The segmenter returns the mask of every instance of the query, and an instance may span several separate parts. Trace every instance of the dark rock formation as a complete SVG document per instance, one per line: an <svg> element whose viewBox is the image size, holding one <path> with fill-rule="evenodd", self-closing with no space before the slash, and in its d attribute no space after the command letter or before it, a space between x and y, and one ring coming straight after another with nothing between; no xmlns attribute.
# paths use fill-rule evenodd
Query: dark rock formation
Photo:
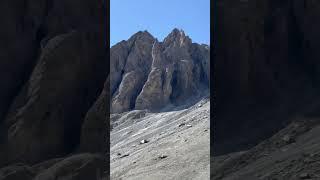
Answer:
<svg viewBox="0 0 320 180"><path fill-rule="evenodd" d="M106 103L109 102L109 78L105 83L104 88L97 100L87 113L87 114L82 126L80 147L80 151L85 152L92 152L97 153L102 152L106 152L109 150L107 144L107 140L109 138L107 130L109 129L110 124L107 118L110 112L109 105Z"/></svg>
<svg viewBox="0 0 320 180"><path fill-rule="evenodd" d="M286 125L292 116L306 113L306 110L312 112L317 111L316 106L309 105L316 103L319 98L319 64L318 60L320 55L319 47L320 37L319 33L320 25L316 22L320 17L319 9L320 3L313 1L288 0L238 1L231 0L225 1L217 1L214 31L215 46L214 50L215 58L215 76L214 85L216 89L216 116L214 130L214 152L218 154L234 151L252 146L271 135Z"/></svg>
<svg viewBox="0 0 320 180"><path fill-rule="evenodd" d="M116 113L122 112L134 109L147 109L153 111L159 110L169 104L177 105L182 103L191 96L198 94L204 89L208 89L209 83L209 47L205 45L200 45L192 42L190 38L184 34L183 30L174 29L161 43L147 32L138 32L127 41L122 41L111 48L111 78L110 83L112 97L111 104L111 112Z"/></svg>
<svg viewBox="0 0 320 180"><path fill-rule="evenodd" d="M44 49L42 55L29 80L21 92L14 101L6 119L5 124L8 129L7 146L10 160L25 160L29 162L36 162L43 159L49 158L61 153L69 153L73 151L80 142L81 126L87 112L98 96L105 78L107 62L103 57L105 53L99 44L99 35L92 33L79 33L75 32L66 35L62 35L50 40Z"/></svg>
<svg viewBox="0 0 320 180"><path fill-rule="evenodd" d="M60 159L62 158L52 159L32 166L26 165L21 163L5 167L0 170L0 180L18 180L22 179L27 180L41 180L64 179L81 179L85 180L90 179L101 179L104 175L106 165L105 164L105 159L103 156L94 154L88 154L87 153L74 155L66 158Z"/></svg>
<svg viewBox="0 0 320 180"><path fill-rule="evenodd" d="M11 1L5 0L0 2L0 17L2 24L0 31L0 80L1 84L0 91L0 167L9 166L0 170L0 174L7 179L29 179L46 168L41 168L35 171L28 168L33 165L47 160L80 152L85 153L105 153L107 149L106 137L107 129L106 119L108 97L108 90L102 88L109 86L106 81L109 69L109 64L107 59L106 30L107 19L104 14L106 10L105 2L96 0L92 1L59 0L55 1ZM74 158L82 160L71 163L76 172L73 178L81 177L87 179L96 172L97 166L101 169L105 168L102 162L106 160L102 158L92 158L99 155L88 154ZM69 167L65 170L57 166L49 171L58 173L67 171ZM90 173L80 174L81 168L89 165ZM20 166L10 165L14 163L24 163ZM62 166L68 166L68 161ZM47 168L53 164L46 164Z"/></svg>
<svg viewBox="0 0 320 180"><path fill-rule="evenodd" d="M81 180L94 179L101 179L103 173L105 169L103 168L106 166L104 157L98 155L86 154L78 154L80 155L75 155L64 159L60 162L56 163L47 169L37 175L34 179L35 180L51 180L53 176L57 179L68 179L68 178Z"/></svg>

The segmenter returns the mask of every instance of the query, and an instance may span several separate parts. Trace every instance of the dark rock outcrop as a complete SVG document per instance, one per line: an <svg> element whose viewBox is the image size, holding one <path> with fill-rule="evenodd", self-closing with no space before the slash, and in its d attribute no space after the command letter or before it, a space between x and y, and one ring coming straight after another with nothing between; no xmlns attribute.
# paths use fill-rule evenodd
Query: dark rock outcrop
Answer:
<svg viewBox="0 0 320 180"><path fill-rule="evenodd" d="M43 1L10 1L6 0L0 2L1 19L2 25L0 31L0 77L1 86L0 90L0 167L6 166L13 171L9 172L4 169L5 177L10 178L26 179L40 172L29 171L28 167L40 162L59 157L63 157L77 152L88 153L98 153L102 154L106 152L107 117L108 89L103 90L104 84L109 84L106 81L109 69L109 64L107 58L107 31L105 26L108 22L105 16L106 6L105 1L77 1L73 0ZM96 165L101 167L106 160L101 158ZM13 163L23 163L23 166L10 165ZM91 162L89 155L82 158ZM76 163L75 168L83 167L80 163ZM90 166L92 173L96 167ZM82 174L85 177L90 177Z"/></svg>
<svg viewBox="0 0 320 180"><path fill-rule="evenodd" d="M169 104L177 105L182 103L191 96L198 94L209 87L209 47L205 45L200 45L192 42L190 38L184 34L183 30L174 29L161 43L147 32L138 32L127 41L122 41L111 48L111 78L110 85L112 98L111 101L111 113L117 113L127 111L134 109L147 109L153 111L157 111Z"/></svg>
<svg viewBox="0 0 320 180"><path fill-rule="evenodd" d="M109 77L105 83L104 88L97 100L87 113L84 121L82 126L80 148L79 150L82 152L89 152L98 153L105 152L109 151L107 144L107 140L109 138L107 130L109 129L110 125L108 118L107 118L110 112L109 105L107 104L109 101Z"/></svg>
<svg viewBox="0 0 320 180"><path fill-rule="evenodd" d="M316 112L316 106L310 106L319 100L319 64L318 60L320 55L319 47L320 37L318 32L320 27L316 20L320 18L319 7L320 3L313 1L286 0L280 1L275 0L249 1L219 0L215 9L215 31L214 35L215 45L214 52L215 56L214 83L216 90L216 116L214 130L214 152L218 154L234 151L250 147L273 134L286 125L296 114L303 114L308 111Z"/></svg>
<svg viewBox="0 0 320 180"><path fill-rule="evenodd" d="M62 35L49 41L43 52L41 57L30 78L24 88L14 101L5 123L8 128L7 146L10 160L24 160L30 162L36 162L60 154L72 152L80 142L81 126L86 113L98 97L105 78L107 63L104 57L103 45L99 41L100 36L93 33L79 33L75 32L66 35Z"/></svg>
<svg viewBox="0 0 320 180"><path fill-rule="evenodd" d="M17 94L24 83L28 78L33 68L39 54L41 45L45 44L47 40L52 38L58 35L66 33L72 30L101 31L102 38L105 39L104 27L105 21L102 19L105 9L102 1L79 1L71 0L65 1L61 0L57 1L26 1L22 2L18 1L5 0L0 2L1 17L2 27L0 31L0 54L1 60L0 65L1 69L0 73L0 81L3 85L0 90L0 119L3 119L12 100Z"/></svg>

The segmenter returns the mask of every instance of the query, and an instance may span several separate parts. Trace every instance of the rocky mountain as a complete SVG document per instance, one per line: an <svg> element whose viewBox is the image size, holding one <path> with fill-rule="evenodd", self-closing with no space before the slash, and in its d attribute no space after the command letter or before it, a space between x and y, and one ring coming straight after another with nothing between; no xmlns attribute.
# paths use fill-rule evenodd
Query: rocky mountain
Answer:
<svg viewBox="0 0 320 180"><path fill-rule="evenodd" d="M216 0L214 34L215 46L214 50L215 70L213 68L216 103L214 111L215 116L211 139L213 143L212 171L211 178L227 180L255 179L319 179L320 175L319 156L320 148L318 143L319 139L319 97L319 60L320 55L319 46L320 38L319 33L320 3L316 1L282 0L266 0L256 1L244 0L240 1L232 0Z"/></svg>
<svg viewBox="0 0 320 180"><path fill-rule="evenodd" d="M13 1L5 0L0 2L0 7L2 27L0 31L0 80L1 84L0 89L0 169L0 179L44 179L73 177L71 179L90 179L98 174L100 178L107 168L104 154L107 149L106 139L107 129L106 121L107 115L108 80L109 64L107 59L106 40L106 19L105 15L106 5L103 1L79 1L71 0L65 1L61 0L55 1Z"/></svg>
<svg viewBox="0 0 320 180"><path fill-rule="evenodd" d="M111 179L202 179L209 179L210 168L210 137L210 101L208 96L209 92L210 68L210 53L209 46L195 43L181 30L174 29L161 43L146 31L141 31L133 35L129 40L120 42L111 48L110 71L111 112L110 153Z"/></svg>
<svg viewBox="0 0 320 180"><path fill-rule="evenodd" d="M313 1L285 0L281 1L273 0L251 1L217 0L216 5L215 30L214 37L216 45L214 49L215 59L215 78L216 100L215 141L215 153L220 154L235 151L252 147L263 140L271 136L291 122L298 115L312 114L316 115L318 110L319 88L319 64L318 60L320 56L319 46L320 38L318 31L320 26L317 21L320 17L319 9L320 3Z"/></svg>
<svg viewBox="0 0 320 180"><path fill-rule="evenodd" d="M147 109L153 111L158 111L169 105L181 105L192 96L198 95L209 88L210 72L209 68L210 62L210 53L209 46L192 43L192 41L182 30L174 29L161 43L146 31L141 31L135 34L127 41L122 41L111 48L110 71L111 111L111 113L119 113L135 109L138 110Z"/></svg>

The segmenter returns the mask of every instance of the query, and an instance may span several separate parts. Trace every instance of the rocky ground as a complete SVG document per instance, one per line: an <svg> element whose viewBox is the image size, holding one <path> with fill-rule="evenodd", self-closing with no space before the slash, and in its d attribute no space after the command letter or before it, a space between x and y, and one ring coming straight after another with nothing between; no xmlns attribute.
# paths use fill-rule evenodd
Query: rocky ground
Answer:
<svg viewBox="0 0 320 180"><path fill-rule="evenodd" d="M111 121L113 128L111 132L111 152L110 156L111 170L111 179L118 180L122 179L131 180L137 180L150 179L157 180L164 179L168 180L173 179L183 179L202 180L209 179L210 169L209 156L210 158L210 124L209 120L210 114L210 102L207 97L189 108L158 113L152 113L142 110L136 110L124 113L111 115Z"/></svg>
<svg viewBox="0 0 320 180"><path fill-rule="evenodd" d="M241 152L233 153L221 156L214 157L212 160L212 179L223 180L240 180L244 179L249 180L296 180L300 179L319 180L320 176L320 125L317 119L303 118L299 119L280 131L270 138L264 141L250 150Z"/></svg>

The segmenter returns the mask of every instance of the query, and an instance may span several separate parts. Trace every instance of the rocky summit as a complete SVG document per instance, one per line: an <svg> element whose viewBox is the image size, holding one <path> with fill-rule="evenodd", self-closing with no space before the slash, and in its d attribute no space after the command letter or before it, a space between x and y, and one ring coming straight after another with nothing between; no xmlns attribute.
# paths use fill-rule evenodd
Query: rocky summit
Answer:
<svg viewBox="0 0 320 180"><path fill-rule="evenodd" d="M151 111L159 111L170 105L174 106L183 104L194 96L200 95L205 91L209 89L210 72L209 68L210 60L210 53L209 46L195 43L185 34L183 30L174 29L161 43L146 31L141 31L135 34L127 41L122 41L111 48L110 71L111 110L111 113L119 113L134 110L140 110L147 109Z"/></svg>

